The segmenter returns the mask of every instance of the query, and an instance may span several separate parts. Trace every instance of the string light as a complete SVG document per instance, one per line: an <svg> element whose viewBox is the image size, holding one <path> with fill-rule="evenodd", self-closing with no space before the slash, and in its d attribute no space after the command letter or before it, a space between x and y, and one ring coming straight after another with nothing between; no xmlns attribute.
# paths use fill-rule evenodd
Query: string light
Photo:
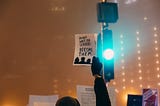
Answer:
<svg viewBox="0 0 160 106"><path fill-rule="evenodd" d="M123 86L123 89L126 89L126 86Z"/></svg>
<svg viewBox="0 0 160 106"><path fill-rule="evenodd" d="M157 59L156 64L159 64L159 60L158 61Z"/></svg>
<svg viewBox="0 0 160 106"><path fill-rule="evenodd" d="M139 50L136 52L139 54L142 52Z"/></svg>
<svg viewBox="0 0 160 106"><path fill-rule="evenodd" d="M141 63L139 63L138 66L141 67Z"/></svg>
<svg viewBox="0 0 160 106"><path fill-rule="evenodd" d="M114 90L116 91L114 92L119 93L119 90L117 89Z"/></svg>
<svg viewBox="0 0 160 106"><path fill-rule="evenodd" d="M125 48L121 47L121 51L125 50L123 49Z"/></svg>
<svg viewBox="0 0 160 106"><path fill-rule="evenodd" d="M155 37L159 36L155 33L154 36Z"/></svg>
<svg viewBox="0 0 160 106"><path fill-rule="evenodd" d="M140 44L137 43L137 47L140 47Z"/></svg>
<svg viewBox="0 0 160 106"><path fill-rule="evenodd" d="M154 41L156 45L158 42L157 40Z"/></svg>
<svg viewBox="0 0 160 106"><path fill-rule="evenodd" d="M158 49L158 47L155 47L156 52Z"/></svg>
<svg viewBox="0 0 160 106"><path fill-rule="evenodd" d="M144 20L145 21L148 19L145 15Z"/></svg>
<svg viewBox="0 0 160 106"><path fill-rule="evenodd" d="M139 35L139 31L137 31L136 34Z"/></svg>
<svg viewBox="0 0 160 106"><path fill-rule="evenodd" d="M157 78L160 78L160 75L158 73Z"/></svg>
<svg viewBox="0 0 160 106"><path fill-rule="evenodd" d="M133 81L135 80L131 80L131 83L135 82Z"/></svg>
<svg viewBox="0 0 160 106"><path fill-rule="evenodd" d="M123 34L122 35L121 33L120 38L123 38Z"/></svg>
<svg viewBox="0 0 160 106"><path fill-rule="evenodd" d="M159 54L157 52L155 56L158 57L159 57Z"/></svg>
<svg viewBox="0 0 160 106"><path fill-rule="evenodd" d="M128 5L136 2L138 0L126 0L125 3L126 4Z"/></svg>
<svg viewBox="0 0 160 106"><path fill-rule="evenodd" d="M140 88L144 87L142 86L144 85L140 84Z"/></svg>
<svg viewBox="0 0 160 106"><path fill-rule="evenodd" d="M142 70L137 71L140 73L142 73Z"/></svg>
<svg viewBox="0 0 160 106"><path fill-rule="evenodd" d="M142 60L146 60L142 58L144 57L143 53L144 53L141 47L143 47L142 42L140 41L144 40L140 37L143 37L141 31L136 31L135 36L136 34L135 38L136 44L134 45L136 48L136 52L135 50L136 56L136 64L135 62L136 68L133 68L138 70L135 71L137 72L133 74L129 74L128 76L128 69L131 68L133 69L132 67L127 67L126 64L127 62L124 57L125 57L125 49L127 49L123 46L125 45L124 39L124 35L122 34L121 33L119 42L120 46L120 57L119 64L120 62L120 67L121 73L120 71L121 79L122 80L119 80L121 84L120 88L125 92L131 88L131 90L136 88L135 85L136 84L139 89L155 87L156 86L160 87L160 82L158 82L160 79L160 70L159 61L160 63L159 56L160 55L159 48L159 43L160 41L158 33L157 34L158 28L156 27L154 27L154 33L152 35L152 40L153 38L152 45L153 45L152 52L154 52L152 56L153 56L154 60L153 62L153 69L150 69L150 68L146 71L142 71L147 67L151 67L149 66L152 65L152 64L148 63L145 65ZM151 80L152 82L152 78L153 74L155 79L156 78L157 80L158 81L153 84L150 84ZM117 87L119 83L114 81L112 84L116 86L117 84ZM119 90L121 89L116 88L115 91L117 93L121 92ZM144 16L144 20L146 20L149 18L145 17ZM147 85L145 81L148 81L148 85ZM127 85L127 84L131 85L129 88ZM153 72L150 71L154 70L153 71ZM153 31L153 26L152 29ZM148 49L150 49L149 47ZM130 76L132 75L132 77Z"/></svg>
<svg viewBox="0 0 160 106"><path fill-rule="evenodd" d="M126 82L125 75L125 69L124 71L125 67L124 64L125 66L124 62L125 64L124 53L124 46L123 48L124 44L124 40L123 39L124 37L121 33L120 37L121 41L120 39L120 44L121 48L120 46L121 50L121 66L123 79L122 80L124 86L123 87L124 90L125 86L125 80Z"/></svg>
<svg viewBox="0 0 160 106"><path fill-rule="evenodd" d="M125 72L122 72L123 77L125 74Z"/></svg>
<svg viewBox="0 0 160 106"><path fill-rule="evenodd" d="M141 46L140 42L141 44L140 39L140 35L139 37L140 33L138 30L136 33L136 39L137 43L136 41L137 45L136 43L137 49L137 60L138 66L137 64L138 69L139 79L140 84L142 80L143 78L142 77L142 73L141 66L142 68L141 59L141 51L140 44ZM134 81L132 78L131 83L134 83ZM140 88L142 88L142 84L139 85Z"/></svg>
<svg viewBox="0 0 160 106"><path fill-rule="evenodd" d="M113 85L116 85L116 82L114 80Z"/></svg>
<svg viewBox="0 0 160 106"><path fill-rule="evenodd" d="M125 68L125 66L120 67L122 68L123 71Z"/></svg>
<svg viewBox="0 0 160 106"><path fill-rule="evenodd" d="M157 29L157 27L154 27L154 31L158 30Z"/></svg>
<svg viewBox="0 0 160 106"><path fill-rule="evenodd" d="M150 84L149 86L148 84L147 88L151 88Z"/></svg>
<svg viewBox="0 0 160 106"><path fill-rule="evenodd" d="M121 63L124 63L124 59L123 60L122 58Z"/></svg>
<svg viewBox="0 0 160 106"><path fill-rule="evenodd" d="M121 81L125 82L127 80L124 79Z"/></svg>
<svg viewBox="0 0 160 106"><path fill-rule="evenodd" d="M140 40L138 36L137 39L138 42Z"/></svg>
<svg viewBox="0 0 160 106"><path fill-rule="evenodd" d="M154 35L153 33L154 39L153 43L154 41L154 48L155 52L154 57L156 61L155 62L156 69L157 73L156 76L157 74L157 80L159 80L160 79L159 66L158 68L159 62L159 57L158 59L159 55L158 53L159 53L158 49L159 51L158 46L158 44L159 40L157 32L158 28L157 27L154 27L153 31L154 29ZM158 82L157 81L157 86L160 86L160 83Z"/></svg>
<svg viewBox="0 0 160 106"><path fill-rule="evenodd" d="M142 76L141 77L140 75L139 80L142 80Z"/></svg>
<svg viewBox="0 0 160 106"><path fill-rule="evenodd" d="M121 53L121 56L124 57L124 53Z"/></svg>
<svg viewBox="0 0 160 106"><path fill-rule="evenodd" d="M139 55L138 60L141 60L141 57Z"/></svg>
<svg viewBox="0 0 160 106"><path fill-rule="evenodd" d="M123 44L125 42L122 41L119 43Z"/></svg>

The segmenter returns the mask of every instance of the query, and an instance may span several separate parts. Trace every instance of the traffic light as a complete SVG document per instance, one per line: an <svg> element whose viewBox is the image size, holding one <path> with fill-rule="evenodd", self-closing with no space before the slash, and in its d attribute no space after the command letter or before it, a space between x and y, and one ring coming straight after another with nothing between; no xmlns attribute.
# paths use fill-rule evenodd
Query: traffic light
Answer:
<svg viewBox="0 0 160 106"><path fill-rule="evenodd" d="M103 76L104 76L105 81L109 82L112 79L114 79L114 55L113 46L112 31L107 29L103 30L103 34L102 32L103 35L99 34L97 38L97 56L103 64L104 65L103 69L104 73L102 72L101 71L101 75L104 74Z"/></svg>
<svg viewBox="0 0 160 106"><path fill-rule="evenodd" d="M118 4L117 3L107 2L100 2L98 3L97 4L97 14L98 22L103 23L103 22L108 23L116 23L119 17L118 14Z"/></svg>

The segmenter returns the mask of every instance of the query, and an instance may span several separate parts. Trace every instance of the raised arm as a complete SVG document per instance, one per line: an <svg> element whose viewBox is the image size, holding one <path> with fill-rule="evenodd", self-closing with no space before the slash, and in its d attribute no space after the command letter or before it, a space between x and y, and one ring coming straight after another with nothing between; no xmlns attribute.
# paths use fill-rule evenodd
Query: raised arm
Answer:
<svg viewBox="0 0 160 106"><path fill-rule="evenodd" d="M97 57L93 57L92 62L91 68L92 74L95 78L94 85L94 89L96 96L96 106L111 106L111 104L107 88L105 83L104 80L100 74L102 68L102 64Z"/></svg>

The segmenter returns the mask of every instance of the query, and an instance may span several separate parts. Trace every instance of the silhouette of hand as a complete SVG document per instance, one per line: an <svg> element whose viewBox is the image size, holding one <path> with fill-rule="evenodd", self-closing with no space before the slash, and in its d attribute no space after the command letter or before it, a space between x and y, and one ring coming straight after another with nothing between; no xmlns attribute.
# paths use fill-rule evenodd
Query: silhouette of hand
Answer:
<svg viewBox="0 0 160 106"><path fill-rule="evenodd" d="M97 57L94 56L92 59L91 70L92 70L92 74L93 76L96 75L100 75L101 70L102 68L102 64Z"/></svg>

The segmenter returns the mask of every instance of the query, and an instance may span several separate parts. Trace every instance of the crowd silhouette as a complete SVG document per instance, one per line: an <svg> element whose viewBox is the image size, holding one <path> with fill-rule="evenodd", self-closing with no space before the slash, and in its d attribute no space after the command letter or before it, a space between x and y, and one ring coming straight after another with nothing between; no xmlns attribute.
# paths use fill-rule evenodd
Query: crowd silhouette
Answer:
<svg viewBox="0 0 160 106"><path fill-rule="evenodd" d="M76 57L74 61L74 64L91 64L91 59L87 59L86 61L85 57L81 57L81 59L78 58L80 57Z"/></svg>

